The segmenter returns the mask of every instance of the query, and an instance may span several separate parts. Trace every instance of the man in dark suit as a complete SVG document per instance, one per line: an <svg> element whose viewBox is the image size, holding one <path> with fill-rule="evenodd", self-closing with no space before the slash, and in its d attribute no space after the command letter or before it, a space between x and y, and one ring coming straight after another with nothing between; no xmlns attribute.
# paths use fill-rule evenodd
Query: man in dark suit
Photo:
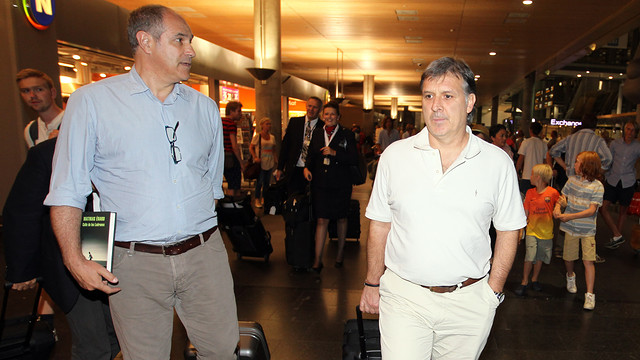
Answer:
<svg viewBox="0 0 640 360"><path fill-rule="evenodd" d="M43 201L48 193L56 138L45 141L30 149L25 162L17 175L3 209L5 255L7 265L6 280L14 283L12 288L16 290L25 290L35 287L36 278L41 276L44 289L64 312L72 332L72 359L90 359L111 360L118 354L119 348L107 303L106 295L97 291L91 292L81 289L65 268L58 245L52 230L49 215L49 207L43 205Z"/></svg>
<svg viewBox="0 0 640 360"><path fill-rule="evenodd" d="M307 101L305 116L291 118L288 124L285 135L283 139L279 156L278 167L274 174L277 181L284 176L287 182L287 188L290 194L303 192L307 184L307 180L304 177L303 171L305 164L308 147L311 141L314 128L324 126L323 121L318 118L319 113L322 108L322 101L318 97L312 96Z"/></svg>

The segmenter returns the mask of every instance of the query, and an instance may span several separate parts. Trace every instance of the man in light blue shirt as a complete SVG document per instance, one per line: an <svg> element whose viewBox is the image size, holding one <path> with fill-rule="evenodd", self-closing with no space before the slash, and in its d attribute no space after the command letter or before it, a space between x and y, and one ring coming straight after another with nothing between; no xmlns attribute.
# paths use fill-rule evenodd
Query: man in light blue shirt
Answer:
<svg viewBox="0 0 640 360"><path fill-rule="evenodd" d="M239 335L233 286L227 255L218 230L215 208L216 199L222 198L223 140L219 111L213 100L179 82L189 78L192 59L195 55L191 42L193 35L188 25L177 13L163 6L150 5L135 10L130 14L128 32L136 64L128 74L113 77L78 89L70 98L57 144L51 186L45 204L51 207L52 224L63 254L65 264L81 286L89 290L99 290L109 294L114 323L125 359L163 359L169 358L174 308L186 328L192 342L203 359L232 359ZM84 258L80 250L80 212L93 185L100 194L103 211L117 212L116 241L112 274L100 265Z"/></svg>
<svg viewBox="0 0 640 360"><path fill-rule="evenodd" d="M621 230L627 215L627 209L631 202L635 189L636 182L635 165L636 161L640 158L640 143L636 139L638 128L636 121L628 121L623 128L623 137L615 140L611 144L610 148L613 158L613 162L609 171L606 175L604 198L600 213L613 234L613 238L604 246L611 249L616 249L625 241L622 235ZM614 221L608 209L610 204L614 204L617 202L621 203L619 208L617 222Z"/></svg>

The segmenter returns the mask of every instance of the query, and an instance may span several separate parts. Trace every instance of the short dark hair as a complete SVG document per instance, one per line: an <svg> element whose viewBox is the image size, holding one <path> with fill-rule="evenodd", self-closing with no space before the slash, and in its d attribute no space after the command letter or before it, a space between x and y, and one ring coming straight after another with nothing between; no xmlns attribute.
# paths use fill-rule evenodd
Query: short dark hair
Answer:
<svg viewBox="0 0 640 360"><path fill-rule="evenodd" d="M242 103L241 103L237 101L231 101L226 104L225 111L226 116L230 115L229 114L229 113L234 112L243 107Z"/></svg>
<svg viewBox="0 0 640 360"><path fill-rule="evenodd" d="M334 108L336 111L337 115L341 115L340 114L339 104L337 102L333 101L330 101L325 104L324 103L323 109L330 108Z"/></svg>
<svg viewBox="0 0 640 360"><path fill-rule="evenodd" d="M129 14L127 33L133 56L135 54L139 46L139 44L136 36L139 31L144 31L152 35L155 39L159 39L165 29L163 21L164 16L170 9L161 5L148 5L137 8Z"/></svg>
<svg viewBox="0 0 640 360"><path fill-rule="evenodd" d="M463 80L465 95L476 94L476 86L474 74L468 65L463 60L450 57L443 57L430 63L422 75L420 83L420 91L422 91L423 82L428 79L441 77L449 73Z"/></svg>
<svg viewBox="0 0 640 360"><path fill-rule="evenodd" d="M54 88L54 84L52 78L43 72L39 70L30 68L26 68L19 71L16 76L16 83L18 83L22 80L27 78L34 77L44 79L49 89Z"/></svg>
<svg viewBox="0 0 640 360"><path fill-rule="evenodd" d="M529 128L532 133L536 136L539 136L543 128L542 124L538 122L532 122Z"/></svg>
<svg viewBox="0 0 640 360"><path fill-rule="evenodd" d="M596 115L591 113L588 113L583 115L582 120L582 128L593 129L597 128L597 122L598 120Z"/></svg>
<svg viewBox="0 0 640 360"><path fill-rule="evenodd" d="M505 125L501 124L493 124L489 129L490 136L493 137L497 136L498 132L500 132L500 130L505 130L506 132L506 129Z"/></svg>
<svg viewBox="0 0 640 360"><path fill-rule="evenodd" d="M316 96L312 96L308 98L307 101L308 102L309 100L313 100L317 101L317 102L320 106L321 108L323 105L323 101L318 97Z"/></svg>

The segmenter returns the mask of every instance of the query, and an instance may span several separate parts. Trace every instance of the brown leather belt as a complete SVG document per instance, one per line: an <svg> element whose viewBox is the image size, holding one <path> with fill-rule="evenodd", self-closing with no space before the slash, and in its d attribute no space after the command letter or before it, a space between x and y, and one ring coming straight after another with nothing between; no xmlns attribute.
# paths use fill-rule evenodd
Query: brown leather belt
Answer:
<svg viewBox="0 0 640 360"><path fill-rule="evenodd" d="M458 285L444 286L428 286L420 285L424 288L428 289L433 292L438 293L449 293L461 288L471 285L483 279L484 277L480 278L474 279L473 278L469 278Z"/></svg>
<svg viewBox="0 0 640 360"><path fill-rule="evenodd" d="M217 225L201 234L203 239L201 242L200 234L180 242L168 245L153 245L136 242L133 245L133 250L136 251L157 254L162 254L166 256L177 255L181 254L198 246L209 239L209 238L217 229ZM114 241L114 245L123 248L131 249L131 242L126 242Z"/></svg>

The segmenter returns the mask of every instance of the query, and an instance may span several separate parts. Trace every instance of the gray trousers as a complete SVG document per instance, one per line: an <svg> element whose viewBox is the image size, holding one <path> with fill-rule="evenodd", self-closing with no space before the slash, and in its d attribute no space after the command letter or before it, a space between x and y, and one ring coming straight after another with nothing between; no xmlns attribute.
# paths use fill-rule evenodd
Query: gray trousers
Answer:
<svg viewBox="0 0 640 360"><path fill-rule="evenodd" d="M186 329L189 339L198 351L198 359L235 360L234 352L239 339L236 305L231 272L229 267L228 258L219 229L211 235L208 241L182 254L170 256L135 251L118 247L115 248L113 272L119 280L121 291L110 296L110 303L113 320L123 353L124 359L157 360L169 359L171 349L174 309Z"/></svg>

